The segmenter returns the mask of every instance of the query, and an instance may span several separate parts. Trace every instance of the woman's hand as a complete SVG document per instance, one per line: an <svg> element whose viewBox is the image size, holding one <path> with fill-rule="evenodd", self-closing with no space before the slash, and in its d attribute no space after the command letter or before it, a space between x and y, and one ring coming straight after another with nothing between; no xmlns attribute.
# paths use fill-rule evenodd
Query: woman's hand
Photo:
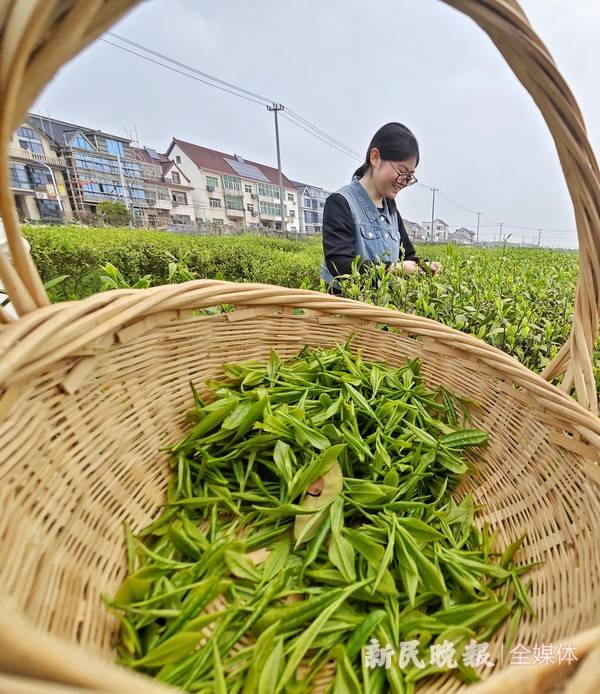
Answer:
<svg viewBox="0 0 600 694"><path fill-rule="evenodd" d="M397 274L414 274L421 271L418 265L415 261L409 261L405 260L397 263L392 266L392 271Z"/></svg>
<svg viewBox="0 0 600 694"><path fill-rule="evenodd" d="M426 265L430 268L434 275L435 275L439 274L442 270L443 268L440 262L436 261L430 261L432 262L427 262Z"/></svg>

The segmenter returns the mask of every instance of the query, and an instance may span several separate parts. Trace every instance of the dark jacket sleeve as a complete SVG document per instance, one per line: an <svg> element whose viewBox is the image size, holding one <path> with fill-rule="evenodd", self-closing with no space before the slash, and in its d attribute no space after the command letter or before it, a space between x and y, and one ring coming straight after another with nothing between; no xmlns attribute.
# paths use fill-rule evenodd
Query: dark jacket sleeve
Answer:
<svg viewBox="0 0 600 694"><path fill-rule="evenodd" d="M333 193L326 200L323 215L323 246L325 261L328 269L334 277L352 273L352 264L356 257L355 238L355 225L349 204L345 197L338 193ZM359 264L359 271L364 272L373 262L368 259ZM390 267L391 263L386 262L385 266Z"/></svg>
<svg viewBox="0 0 600 694"><path fill-rule="evenodd" d="M344 196L338 193L333 193L326 199L323 215L323 228L322 226L324 256L326 265L329 271L334 277L350 273L352 264L356 256L355 247L355 225L349 205Z"/></svg>

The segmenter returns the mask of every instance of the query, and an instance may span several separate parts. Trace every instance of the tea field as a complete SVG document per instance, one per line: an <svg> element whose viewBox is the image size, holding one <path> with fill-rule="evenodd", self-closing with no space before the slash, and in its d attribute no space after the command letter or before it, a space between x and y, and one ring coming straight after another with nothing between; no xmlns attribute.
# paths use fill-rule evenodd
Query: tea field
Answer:
<svg viewBox="0 0 600 694"><path fill-rule="evenodd" d="M344 282L346 295L352 298L425 316L474 335L511 354L535 371L541 371L567 338L571 324L578 265L578 253L538 249L502 248L488 249L437 245L418 249L422 257L443 262L444 272L436 277L426 275L394 277L375 270L370 276L353 275ZM298 241L252 236L193 237L146 230L85 228L76 226L40 227L25 228L33 257L54 301L79 298L109 288L123 286L149 286L198 278L217 278L234 281L271 283L285 286L320 289L319 272L322 251L319 238Z"/></svg>

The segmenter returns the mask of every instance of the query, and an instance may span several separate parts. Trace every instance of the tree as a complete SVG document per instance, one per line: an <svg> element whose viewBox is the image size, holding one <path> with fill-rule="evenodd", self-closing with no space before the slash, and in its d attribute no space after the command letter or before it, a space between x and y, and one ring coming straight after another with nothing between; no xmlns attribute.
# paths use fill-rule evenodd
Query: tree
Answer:
<svg viewBox="0 0 600 694"><path fill-rule="evenodd" d="M97 204L96 212L99 218L106 224L112 226L124 226L130 223L130 214L128 208L123 202L117 201L104 201Z"/></svg>

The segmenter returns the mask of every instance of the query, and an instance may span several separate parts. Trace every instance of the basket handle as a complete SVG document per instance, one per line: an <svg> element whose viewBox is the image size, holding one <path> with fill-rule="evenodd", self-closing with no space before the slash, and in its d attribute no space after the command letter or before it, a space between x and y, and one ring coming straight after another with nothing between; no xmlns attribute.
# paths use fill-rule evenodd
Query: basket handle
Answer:
<svg viewBox="0 0 600 694"><path fill-rule="evenodd" d="M588 140L582 115L574 98L547 49L534 31L516 0L442 0L449 5L469 16L487 33L519 80L531 95L541 112L552 135L574 207L580 250L580 272L577 285L574 318L570 338L543 374L548 379L565 374L561 388L569 392L574 386L579 403L595 413L599 410L593 368L593 347L597 335L600 298L600 270L598 260L600 253L600 176L596 160ZM0 214L4 219L8 241L13 260L12 265L0 253L0 277L19 315L24 315L49 302L38 272L22 246L17 216L9 185L7 148L10 135L23 119L30 104L59 67L86 46L139 0L73 0L65 13L65 0L31 0L27 3L17 2L3 3L0 13L1 40L0 101L3 105L0 115ZM0 322L9 322L9 316L0 310Z"/></svg>
<svg viewBox="0 0 600 694"><path fill-rule="evenodd" d="M598 402L593 366L593 351L598 329L598 313L600 306L600 235L600 174L595 156L588 140L583 117L573 95L556 66L548 50L532 28L524 12L516 0L443 0L448 4L468 15L487 33L519 80L531 95L541 112L553 138L574 208L579 244L580 271L577 284L574 317L570 337L542 375L549 380L565 374L560 388L569 393L574 386L579 403L594 413L598 414Z"/></svg>

